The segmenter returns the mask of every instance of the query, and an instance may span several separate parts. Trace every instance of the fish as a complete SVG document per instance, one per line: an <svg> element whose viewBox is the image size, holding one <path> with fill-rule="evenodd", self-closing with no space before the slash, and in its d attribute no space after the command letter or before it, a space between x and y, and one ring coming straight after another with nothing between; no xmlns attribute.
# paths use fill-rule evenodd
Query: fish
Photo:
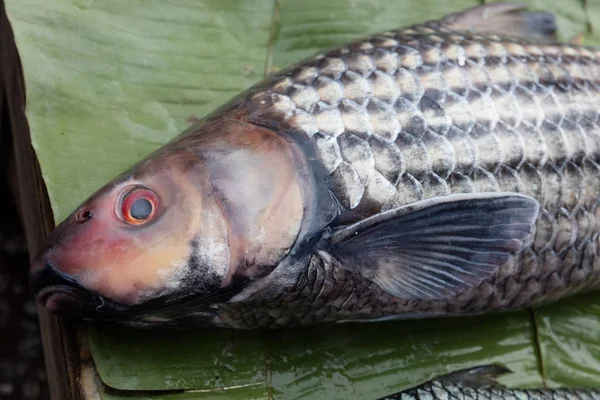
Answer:
<svg viewBox="0 0 600 400"><path fill-rule="evenodd" d="M436 19L364 37L316 54L270 75L204 117L98 189L52 231L30 263L30 289L40 305L58 316L92 322L110 322L139 328L190 326L209 326L242 329L286 328L325 323L366 322L474 315L535 307L599 288L600 280L599 238L600 234L600 49L575 43L558 43L554 15L515 3L493 3L461 10Z"/></svg>
<svg viewBox="0 0 600 400"><path fill-rule="evenodd" d="M459 400L495 399L546 400L593 400L600 399L600 389L594 388L569 388L565 387L537 389L508 388L498 382L497 378L513 371L503 366L493 364L472 367L452 372L448 374L436 377L424 383L378 399L376 400L417 400L421 399L438 400L454 399Z"/></svg>

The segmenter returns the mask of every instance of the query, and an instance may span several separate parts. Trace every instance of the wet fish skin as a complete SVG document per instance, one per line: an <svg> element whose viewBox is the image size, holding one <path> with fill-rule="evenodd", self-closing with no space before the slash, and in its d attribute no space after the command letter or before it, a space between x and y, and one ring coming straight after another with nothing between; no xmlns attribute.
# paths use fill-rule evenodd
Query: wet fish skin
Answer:
<svg viewBox="0 0 600 400"><path fill-rule="evenodd" d="M437 377L420 385L383 397L377 400L447 400L451 399L460 400L518 399L523 400L592 400L600 399L600 390L593 388L566 388L544 389L518 389L507 388L497 382L496 377L511 371L502 367L491 365L487 365L454 372L444 376Z"/></svg>
<svg viewBox="0 0 600 400"><path fill-rule="evenodd" d="M600 281L600 267L598 258L600 179L600 133L597 106L600 102L600 53L597 49L466 32L449 32L443 21L435 21L370 37L317 56L276 75L246 103L253 122L303 138L332 179L329 188L342 206L335 223L347 224L421 200L449 194L502 191L523 193L539 200L541 208L533 242L491 278L451 300L396 300L370 280L365 280L319 254L313 255L307 270L275 271L271 282L278 282L257 296L220 306L224 319L246 326L274 326L351 319L362 320L478 313L535 306L572 294L596 289ZM282 295L280 285L288 288Z"/></svg>
<svg viewBox="0 0 600 400"><path fill-rule="evenodd" d="M111 320L138 326L168 325L196 319L206 324L238 328L277 328L319 323L476 314L535 306L598 287L600 280L598 242L600 235L600 131L597 107L600 96L600 49L552 43L553 29L546 13L520 13L521 5L495 3L438 20L377 34L305 60L274 75L229 102L104 187L81 206L51 237L34 262L31 275L40 298L57 310L81 305L80 292L85 292L91 320ZM141 230L115 229L109 211L130 181L156 187L177 218L161 218ZM486 32L491 27L522 36L506 37ZM101 269L106 264L123 272L118 276ZM81 219L87 209L97 211L92 219Z"/></svg>

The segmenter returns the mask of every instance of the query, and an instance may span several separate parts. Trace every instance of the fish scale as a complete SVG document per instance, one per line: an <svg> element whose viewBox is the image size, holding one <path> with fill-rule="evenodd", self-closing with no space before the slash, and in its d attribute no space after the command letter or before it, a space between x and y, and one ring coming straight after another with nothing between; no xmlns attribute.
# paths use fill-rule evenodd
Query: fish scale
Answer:
<svg viewBox="0 0 600 400"><path fill-rule="evenodd" d="M347 223L424 199L458 193L510 191L526 194L538 200L541 207L532 244L480 285L449 300L401 302L391 298L379 287L355 276L315 254L306 273L317 271L325 278L298 282L274 300L270 299L257 304L251 300L221 306L222 317L242 326L276 326L364 318L374 319L403 314L439 315L449 313L472 314L541 304L567 294L599 286L600 266L598 262L600 170L600 129L595 105L599 103L600 51L582 47L563 47L492 35L486 36L453 32L436 22L377 35L319 55L271 77L271 82L251 97L252 118L265 123L261 115L276 115L289 125L288 134L307 137L332 180L330 189L343 207L340 219ZM277 319L270 316L268 309L287 308ZM330 286L352 288L342 292L326 289ZM322 310L334 304L328 313ZM314 92L302 88L315 87Z"/></svg>
<svg viewBox="0 0 600 400"><path fill-rule="evenodd" d="M382 397L377 400L534 400L595 400L600 398L600 392L595 389L580 387L573 388L563 387L550 389L546 388L523 389L519 388L509 388L497 382L497 377L512 372L507 368L494 365L483 365L449 373L449 374L435 377L428 381L416 386L408 388L402 391Z"/></svg>
<svg viewBox="0 0 600 400"><path fill-rule="evenodd" d="M433 23L430 28L416 28L387 34L393 38L378 37L318 56L284 73L273 89L256 94L255 98L274 97L276 103L285 104L284 112L291 127L313 138L319 156L336 181L334 192L345 207L352 209L366 202L375 203L381 211L406 204L402 182L416 179L423 189L418 199L451 193L450 176L469 179L477 191L506 189L500 183L499 168L511 168L517 172L516 177L529 185L532 195L536 190L536 183L525 165L532 164L537 168L553 163L562 172L565 163L574 160L573 167L580 168L584 160L595 164L598 160L597 147L600 143L600 129L597 124L598 114L592 106L598 98L597 76L598 52L587 49L558 48L552 45L537 45L504 38L467 36L446 33ZM337 79L335 96L327 90L321 98L289 95L290 88L312 84L322 78ZM545 63L576 65L569 75L566 67L547 68L547 73L541 77L533 71ZM448 81L455 82L457 71L463 80L460 86L450 84L445 91L443 77L431 85L432 75L453 77ZM461 56L451 57L457 46L464 49L463 67L455 62ZM559 87L562 80L565 85L580 85L578 92ZM404 36L416 29L424 34L417 39ZM507 70L502 82L494 79L500 68ZM296 107L313 115L297 118ZM368 194L375 192L388 194L376 200ZM518 112L500 106L516 103ZM433 45L439 52L434 55L426 48ZM387 61L378 70L377 58ZM440 51L443 47L452 49L451 53ZM434 65L436 70L431 72L427 65ZM468 43L479 39L483 43ZM355 57L357 50L363 57Z"/></svg>
<svg viewBox="0 0 600 400"><path fill-rule="evenodd" d="M587 245L583 251L570 248L563 256L550 248L538 254L530 249L523 252L518 259L500 269L497 276L484 282L476 288L465 292L450 300L428 301L421 300L411 301L393 298L372 281L359 277L344 269L331 264L317 256L312 257L309 267L303 271L294 284L271 297L267 290L262 298L223 304L219 305L220 317L223 323L242 328L270 328L299 326L326 322L407 318L417 315L435 316L452 314L471 315L506 309L512 309L544 303L550 299L564 296L570 293L575 293L592 284L596 284L600 278L600 267L588 263L597 256L597 245ZM598 241L598 234L592 240Z"/></svg>
<svg viewBox="0 0 600 400"><path fill-rule="evenodd" d="M274 97L278 103L285 103L290 126L312 138L320 158L335 179L334 192L346 208L353 209L367 203L377 206L379 211L407 204L405 191L417 191L419 199L452 192L454 186L461 192L468 187L473 191L506 190L514 188L507 176L520 181L520 189L542 201L549 174L540 175L536 168L553 167L569 187L562 187L564 193L579 197L586 190L579 187L583 179L581 166L597 169L600 140L598 114L594 107L598 100L598 51L585 48L560 48L554 45L541 45L504 38L451 34L435 24L392 32L318 56L284 73L273 89L255 94L256 98ZM323 79L337 79L335 96L328 91L321 95L322 99L290 96L288 90ZM435 73L449 77L427 87ZM313 115L297 119L296 106ZM501 82L494 78L500 68L507 70ZM502 106L517 103L517 113ZM533 71L543 68L547 72L540 76ZM420 32L421 36L407 36L407 32ZM377 199L372 198L374 192L385 193ZM463 79L457 86L456 73ZM416 182L423 190L413 189ZM578 85L580 90L568 89Z"/></svg>

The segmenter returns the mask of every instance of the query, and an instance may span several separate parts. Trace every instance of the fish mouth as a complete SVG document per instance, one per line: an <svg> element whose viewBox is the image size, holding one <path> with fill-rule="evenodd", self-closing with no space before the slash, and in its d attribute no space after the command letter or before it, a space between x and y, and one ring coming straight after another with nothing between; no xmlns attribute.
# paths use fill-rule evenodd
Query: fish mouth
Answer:
<svg viewBox="0 0 600 400"><path fill-rule="evenodd" d="M42 268L34 271L30 278L30 285L37 302L45 308L55 314L63 317L72 318L82 317L87 312L89 312L91 298L89 293L77 282L69 276L59 271L52 265L48 262L45 262Z"/></svg>
<svg viewBox="0 0 600 400"><path fill-rule="evenodd" d="M160 296L150 299L138 304L125 304L119 303L91 291L82 286L75 278L57 269L52 262L45 258L40 258L35 261L30 273L30 289L39 305L53 314L63 318L79 320L94 323L112 323L140 328L146 326L159 326L163 327L189 325L212 326L210 322L215 319L215 311L206 307L222 298L218 297L214 298L207 295L203 296L185 291L180 293L171 293L167 296ZM228 298L232 295L226 291L222 296Z"/></svg>

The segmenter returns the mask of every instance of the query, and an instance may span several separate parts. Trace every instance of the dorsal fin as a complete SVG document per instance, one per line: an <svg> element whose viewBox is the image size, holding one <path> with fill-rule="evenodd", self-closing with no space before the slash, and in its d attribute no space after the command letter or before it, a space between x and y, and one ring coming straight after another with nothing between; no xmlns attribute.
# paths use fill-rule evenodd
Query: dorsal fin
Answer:
<svg viewBox="0 0 600 400"><path fill-rule="evenodd" d="M527 7L524 3L502 2L496 2L489 4L478 6L454 13L442 18L440 22L449 28L460 31L469 31L481 34L496 34L502 36L509 36L548 42L555 42L557 27L555 17L552 13L544 11L526 11Z"/></svg>

